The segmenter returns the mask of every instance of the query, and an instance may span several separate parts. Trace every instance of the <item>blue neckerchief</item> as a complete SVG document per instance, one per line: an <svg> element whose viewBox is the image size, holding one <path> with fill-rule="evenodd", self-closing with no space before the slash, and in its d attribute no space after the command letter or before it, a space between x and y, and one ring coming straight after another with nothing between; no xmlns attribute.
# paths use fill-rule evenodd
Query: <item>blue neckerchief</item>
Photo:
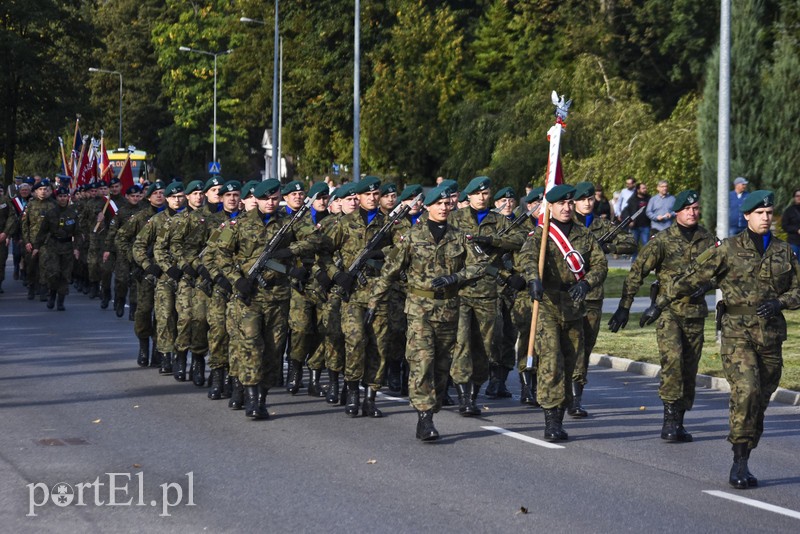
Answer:
<svg viewBox="0 0 800 534"><path fill-rule="evenodd" d="M477 221L479 225L483 222L482 221L486 216L489 212L490 211L488 208L482 211L476 211Z"/></svg>
<svg viewBox="0 0 800 534"><path fill-rule="evenodd" d="M316 226L317 220L317 210L312 207L310 209L312 221Z"/></svg>
<svg viewBox="0 0 800 534"><path fill-rule="evenodd" d="M285 208L288 215L291 216L294 212L288 205Z"/></svg>
<svg viewBox="0 0 800 534"><path fill-rule="evenodd" d="M236 211L228 214L230 220L238 216L239 212L240 211Z"/></svg>
<svg viewBox="0 0 800 534"><path fill-rule="evenodd" d="M223 203L221 202L219 202L217 203L216 212L219 212L223 210Z"/></svg>
<svg viewBox="0 0 800 534"><path fill-rule="evenodd" d="M176 210L176 213L180 213L184 211L188 207L184 206Z"/></svg>
<svg viewBox="0 0 800 534"><path fill-rule="evenodd" d="M412 225L416 224L418 220L422 214L421 210L419 213L410 216Z"/></svg>
<svg viewBox="0 0 800 534"><path fill-rule="evenodd" d="M768 233L762 236L762 240L764 247L764 248L765 253L771 241L771 236L772 238L771 232L768 232Z"/></svg>
<svg viewBox="0 0 800 534"><path fill-rule="evenodd" d="M512 211L512 213L506 216L506 217L509 221L513 221L516 217L516 216Z"/></svg>
<svg viewBox="0 0 800 534"><path fill-rule="evenodd" d="M262 219L265 225L269 223L271 219L271 214L265 214Z"/></svg>
<svg viewBox="0 0 800 534"><path fill-rule="evenodd" d="M156 209L156 213L159 213L163 211L167 208L167 205L165 204L160 207L157 207Z"/></svg>
<svg viewBox="0 0 800 534"><path fill-rule="evenodd" d="M368 211L367 212L367 223L370 224L374 219L377 215L379 210L376 207L376 209Z"/></svg>
<svg viewBox="0 0 800 534"><path fill-rule="evenodd" d="M585 215L585 226L588 228L591 224L593 220L594 217L593 213L592 213Z"/></svg>

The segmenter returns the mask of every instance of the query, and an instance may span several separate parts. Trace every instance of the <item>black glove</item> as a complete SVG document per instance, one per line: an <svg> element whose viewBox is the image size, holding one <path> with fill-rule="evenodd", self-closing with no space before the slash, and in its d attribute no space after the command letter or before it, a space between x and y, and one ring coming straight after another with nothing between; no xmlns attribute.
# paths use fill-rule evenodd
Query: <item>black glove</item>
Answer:
<svg viewBox="0 0 800 534"><path fill-rule="evenodd" d="M471 239L472 243L480 246L489 247L493 245L493 236L472 236Z"/></svg>
<svg viewBox="0 0 800 534"><path fill-rule="evenodd" d="M619 306L612 316L608 323L609 328L612 332L616 333L620 328L624 329L628 322L630 312L628 308L624 308L623 306Z"/></svg>
<svg viewBox="0 0 800 534"><path fill-rule="evenodd" d="M345 290L346 293L351 293L355 285L356 281L355 277L346 272L340 271L335 274L333 279L335 283Z"/></svg>
<svg viewBox="0 0 800 534"><path fill-rule="evenodd" d="M245 277L241 277L235 282L234 286L239 294L245 296L251 295L253 290L253 284L249 279Z"/></svg>
<svg viewBox="0 0 800 534"><path fill-rule="evenodd" d="M319 269L315 275L315 278L319 284L322 290L326 292L329 291L331 286L333 282L328 275L325 269Z"/></svg>
<svg viewBox="0 0 800 534"><path fill-rule="evenodd" d="M434 278L431 283L431 288L438 289L450 286L456 284L458 280L456 275L447 275Z"/></svg>
<svg viewBox="0 0 800 534"><path fill-rule="evenodd" d="M772 299L762 302L757 308L757 315L760 317L765 319L770 318L779 314L782 307L781 302L777 299Z"/></svg>
<svg viewBox="0 0 800 534"><path fill-rule="evenodd" d="M641 316L639 321L640 327L651 324L659 317L662 312L662 309L655 305L651 305L643 312Z"/></svg>
<svg viewBox="0 0 800 534"><path fill-rule="evenodd" d="M364 318L364 325L367 326L371 325L375 319L376 311L374 308L368 308L365 313Z"/></svg>
<svg viewBox="0 0 800 534"><path fill-rule="evenodd" d="M218 275L214 281L215 285L229 295L231 293L233 288L227 278L223 275Z"/></svg>
<svg viewBox="0 0 800 534"><path fill-rule="evenodd" d="M169 267L167 271L167 275L172 279L176 281L179 281L183 274L182 270L176 266L174 265Z"/></svg>
<svg viewBox="0 0 800 534"><path fill-rule="evenodd" d="M581 280L569 288L568 292L573 301L577 303L580 303L584 301L591 288L589 284L585 280Z"/></svg>
<svg viewBox="0 0 800 534"><path fill-rule="evenodd" d="M198 272L190 265L192 264L187 264L183 267L182 271L184 274L193 279L198 277Z"/></svg>
<svg viewBox="0 0 800 534"><path fill-rule="evenodd" d="M538 279L534 279L529 281L528 282L528 290L531 300L540 301L543 299L544 290L541 281Z"/></svg>
<svg viewBox="0 0 800 534"><path fill-rule="evenodd" d="M507 278L506 283L508 286L517 291L521 291L525 289L526 285L526 282L523 277L517 274L512 274Z"/></svg>
<svg viewBox="0 0 800 534"><path fill-rule="evenodd" d="M157 278L160 277L163 271L162 270L157 264L153 263L145 270L146 275L151 275Z"/></svg>
<svg viewBox="0 0 800 534"><path fill-rule="evenodd" d="M212 283L212 279L210 273L207 268L203 265L201 264L198 269L197 271L200 276L205 280Z"/></svg>
<svg viewBox="0 0 800 534"><path fill-rule="evenodd" d="M288 259L294 256L293 252L288 248L282 248L274 251L269 257L272 259Z"/></svg>
<svg viewBox="0 0 800 534"><path fill-rule="evenodd" d="M303 283L307 281L309 276L308 270L303 267L290 267L287 272L287 275L298 280Z"/></svg>
<svg viewBox="0 0 800 534"><path fill-rule="evenodd" d="M616 246L612 243L604 243L600 246L605 254L612 254L616 252Z"/></svg>
<svg viewBox="0 0 800 534"><path fill-rule="evenodd" d="M690 300L695 300L700 298L704 296L708 291L712 289L712 285L708 282L701 284L690 296Z"/></svg>

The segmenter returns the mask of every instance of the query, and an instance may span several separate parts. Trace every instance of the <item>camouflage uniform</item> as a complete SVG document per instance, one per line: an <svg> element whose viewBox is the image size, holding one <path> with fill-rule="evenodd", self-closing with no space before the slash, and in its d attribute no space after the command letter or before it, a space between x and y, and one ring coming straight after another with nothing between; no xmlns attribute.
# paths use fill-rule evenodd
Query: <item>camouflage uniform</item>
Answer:
<svg viewBox="0 0 800 534"><path fill-rule="evenodd" d="M674 406L679 413L692 409L695 394L696 375L704 339L704 324L708 311L704 296L691 300L687 297L674 301L675 290L674 283L684 273L690 261L715 244L716 238L699 224L690 240L681 231L681 226L676 223L658 234L647 243L633 263L623 286L620 306L629 309L638 290L647 274L655 269L659 286L659 294L674 299L657 321L656 334L661 363L659 395L663 402Z"/></svg>
<svg viewBox="0 0 800 534"><path fill-rule="evenodd" d="M22 239L23 243L32 245L38 234L40 228L48 211L53 208L56 204L55 200L51 197L44 200L32 199L27 204L22 220ZM25 257L25 262L27 275L27 279L29 286L29 294L28 298L32 299L35 294L36 290L42 291L46 289L46 283L44 273L39 270L41 258L44 254L48 245L44 244L42 249L39 249L38 255L34 257L30 252L26 252Z"/></svg>
<svg viewBox="0 0 800 534"><path fill-rule="evenodd" d="M99 226L96 233L94 230L97 225L97 215L102 212L105 205L105 198L101 196L96 196L88 201L84 206L83 217L83 226L84 234L88 240L86 261L88 272L88 279L92 287L99 286L101 279L100 264L102 260L102 251L104 248L104 242L107 231L107 226L110 221L110 217L106 216ZM97 289L92 289L93 295Z"/></svg>
<svg viewBox="0 0 800 534"><path fill-rule="evenodd" d="M139 278L137 282L137 306L134 318L134 333L138 339L146 339L155 336L155 328L153 316L155 288L153 277L146 279L144 275L144 267L140 264L147 256L147 246L137 255L134 251L138 237L151 218L166 207L157 208L148 203L146 207L130 218L129 222L118 230L116 240L117 250L130 250L130 257Z"/></svg>
<svg viewBox="0 0 800 534"><path fill-rule="evenodd" d="M659 296L656 304L660 307L673 306L672 300L690 293L704 282L716 281L722 292L726 310L721 318L722 335L721 356L724 372L731 387L730 408L730 430L728 441L734 444L746 444L748 450L756 448L764 428L764 415L772 395L779 385L782 369L782 343L787 337L786 322L782 312L766 319L756 315L756 307L768 299L778 299L783 309L800 309L800 268L788 245L773 235L762 257L747 230L698 255L685 276L671 286L671 292Z"/></svg>
<svg viewBox="0 0 800 534"><path fill-rule="evenodd" d="M8 255L8 247L6 241L12 239L17 229L18 221L12 205L12 200L8 197L4 195L0 197L0 234L6 234L0 241L0 263L3 267L0 271L0 287L5 279L5 265ZM3 288L0 288L1 293Z"/></svg>
<svg viewBox="0 0 800 534"><path fill-rule="evenodd" d="M128 203L123 195L114 195L110 197L119 211L114 214L110 206L105 210L105 217L98 230L96 238L98 242L95 246L97 247L99 256L98 263L100 275L100 279L104 300L110 299L112 295L112 277L115 272L116 256L113 240L114 237L110 231L111 226L116 219L121 214L118 212ZM110 252L109 258L104 262L103 256L106 251ZM103 199L103 206L105 206L105 199Z"/></svg>
<svg viewBox="0 0 800 534"><path fill-rule="evenodd" d="M136 280L131 277L131 266L130 247L133 243L118 243L117 238L119 231L124 225L128 224L134 215L147 207L147 202L140 202L134 205L126 201L120 207L118 212L109 224L108 233L105 239L105 252L109 252L113 256L114 280L114 296L115 302L120 301L124 304L130 287L130 306L135 309L136 303Z"/></svg>
<svg viewBox="0 0 800 534"><path fill-rule="evenodd" d="M449 224L438 244L426 222L414 226L401 239L396 248L388 254L382 277L375 286L373 299L369 307L373 307L388 294L392 282L399 281L401 272L406 272L408 288L404 311L408 314L408 327L407 331L408 347L406 354L410 367L409 386L409 396L412 406L419 411L439 411L446 388L451 365L452 351L456 341L459 317L459 291L456 285L433 291L430 283L439 276L457 275L459 285L482 276L487 264L487 258L468 242L465 235Z"/></svg>
<svg viewBox="0 0 800 534"><path fill-rule="evenodd" d="M52 297L56 292L59 297L59 307L63 306L63 297L67 296L74 258L74 250L78 250L74 239L78 232L78 213L74 208L68 205L63 208L57 205L48 211L39 229L34 242L34 248L39 249L39 254L43 254L40 264Z"/></svg>
<svg viewBox="0 0 800 534"><path fill-rule="evenodd" d="M152 244L153 254L152 261L157 264L162 273L156 286L155 299L155 311L157 335L157 346L159 351L165 354L171 354L175 352L175 341L177 334L177 318L176 299L179 283L182 277L182 272L178 264L179 260L172 249L172 242L178 220L184 216L185 208L180 208L178 211L168 208L151 219L148 225L155 234ZM147 235L147 229L142 233Z"/></svg>

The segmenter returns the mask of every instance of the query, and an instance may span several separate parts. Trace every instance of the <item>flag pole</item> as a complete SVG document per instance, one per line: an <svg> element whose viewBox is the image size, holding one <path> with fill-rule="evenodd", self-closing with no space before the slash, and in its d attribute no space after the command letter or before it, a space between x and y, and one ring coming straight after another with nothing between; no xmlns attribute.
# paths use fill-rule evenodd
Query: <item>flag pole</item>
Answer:
<svg viewBox="0 0 800 534"><path fill-rule="evenodd" d="M60 144L60 150L64 172L66 175L71 177L70 173L68 169L65 155L63 139L61 136L58 136L59 146ZM70 184L70 196L74 195L74 180L71 179Z"/></svg>
<svg viewBox="0 0 800 534"><path fill-rule="evenodd" d="M540 280L542 280L544 272L546 251L550 224L550 212L551 210L550 203L545 203L543 230L539 253L538 270ZM527 351L526 368L533 369L534 350L540 303L540 302L534 299L533 304L529 338Z"/></svg>

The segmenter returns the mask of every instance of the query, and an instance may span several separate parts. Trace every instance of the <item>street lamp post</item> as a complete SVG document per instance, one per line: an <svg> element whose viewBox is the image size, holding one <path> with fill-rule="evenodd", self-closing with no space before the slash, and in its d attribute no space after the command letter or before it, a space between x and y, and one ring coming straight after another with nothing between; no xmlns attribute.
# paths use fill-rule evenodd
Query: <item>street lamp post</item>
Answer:
<svg viewBox="0 0 800 534"><path fill-rule="evenodd" d="M183 52L192 52L214 57L214 73L213 96L213 151L212 158L213 162L217 162L216 138L217 130L217 57L221 55L225 55L229 54L234 50L230 49L224 51L216 52L211 52L182 46L178 49Z"/></svg>
<svg viewBox="0 0 800 534"><path fill-rule="evenodd" d="M278 106L278 102L279 98L278 93L278 79L279 75L278 71L279 57L279 0L275 0L274 5L274 45L273 68L273 96L272 139L275 146L273 154L280 154L280 148L278 145L279 136L278 131L278 117L279 113ZM278 173L279 163L277 157L273 157L271 174L273 178L281 179ZM265 21L245 17L241 17L239 22L266 25Z"/></svg>
<svg viewBox="0 0 800 534"><path fill-rule="evenodd" d="M123 149L122 138L122 76L121 72L91 67L88 70L93 73L103 73L117 75L119 76L119 143L118 147Z"/></svg>

